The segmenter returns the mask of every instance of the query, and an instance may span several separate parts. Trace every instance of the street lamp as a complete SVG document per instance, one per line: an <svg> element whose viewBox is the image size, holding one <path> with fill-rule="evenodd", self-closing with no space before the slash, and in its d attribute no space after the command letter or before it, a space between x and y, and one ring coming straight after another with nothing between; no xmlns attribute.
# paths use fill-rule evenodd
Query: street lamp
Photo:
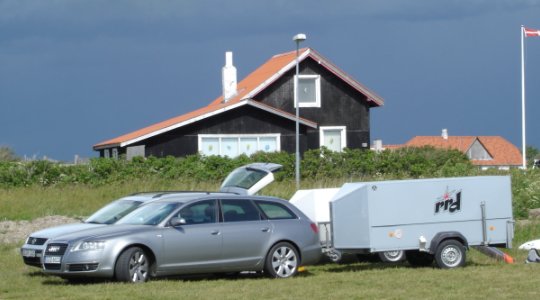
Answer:
<svg viewBox="0 0 540 300"><path fill-rule="evenodd" d="M295 168L296 174L296 185L297 191L300 187L300 160L299 137L299 112L298 89L299 64L299 48L300 42L306 40L306 34L299 33L292 38L296 43L296 75L294 81L294 99L296 110L296 136L295 134L296 142L296 164Z"/></svg>

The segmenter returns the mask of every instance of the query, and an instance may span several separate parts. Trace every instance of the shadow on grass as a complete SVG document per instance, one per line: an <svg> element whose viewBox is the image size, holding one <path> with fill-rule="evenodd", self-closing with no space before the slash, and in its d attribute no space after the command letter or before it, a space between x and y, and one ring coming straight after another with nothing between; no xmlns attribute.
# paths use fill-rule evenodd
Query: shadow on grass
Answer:
<svg viewBox="0 0 540 300"><path fill-rule="evenodd" d="M324 271L328 272L333 273L356 272L374 270L397 269L439 269L434 262L432 265L426 266L411 266L408 262L392 263L374 262L376 263L364 262L359 263L343 264L338 264L326 263L322 265L328 265L328 268ZM494 259L493 262L485 262L467 261L465 267L488 267L493 266L498 264Z"/></svg>
<svg viewBox="0 0 540 300"><path fill-rule="evenodd" d="M253 280L272 279L261 272L243 272L239 273L226 273L206 274L184 275L168 276L153 278L149 280L158 282L163 281L181 281L188 282L211 281L228 280L232 281L241 280ZM79 278L76 277L72 278L66 278L58 280L50 279L44 280L41 284L54 286L67 285L87 285L92 284L115 283L120 283L110 279L102 279L81 277ZM303 278L315 275L307 271L299 273L294 277L301 277ZM44 274L33 274L38 272L34 272L28 276L38 276L46 278L52 278L48 275Z"/></svg>
<svg viewBox="0 0 540 300"><path fill-rule="evenodd" d="M36 271L29 272L25 274L27 276L32 278L37 277L42 277L44 278L49 276L47 275L41 271L39 270L34 270Z"/></svg>

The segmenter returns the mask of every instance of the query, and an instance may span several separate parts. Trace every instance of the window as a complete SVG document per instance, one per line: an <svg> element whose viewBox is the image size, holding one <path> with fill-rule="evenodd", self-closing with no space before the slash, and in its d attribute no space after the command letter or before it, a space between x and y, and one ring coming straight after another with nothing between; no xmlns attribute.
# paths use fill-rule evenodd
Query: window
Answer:
<svg viewBox="0 0 540 300"><path fill-rule="evenodd" d="M220 139L218 138L207 137L203 138L199 138L199 151L204 154L209 156L212 155L219 155L220 153Z"/></svg>
<svg viewBox="0 0 540 300"><path fill-rule="evenodd" d="M143 203L140 201L121 200L110 203L106 206L102 208L85 220L85 223L104 224L112 224L138 207Z"/></svg>
<svg viewBox="0 0 540 300"><path fill-rule="evenodd" d="M285 206L281 204L277 203L261 201L256 201L258 207L263 211L267 218L272 220L281 219L296 219L297 217L292 211Z"/></svg>
<svg viewBox="0 0 540 300"><path fill-rule="evenodd" d="M179 218L184 218L186 225L193 224L216 223L216 209L215 200L205 200L185 207L180 210L177 216Z"/></svg>
<svg viewBox="0 0 540 300"><path fill-rule="evenodd" d="M476 139L473 143L471 147L467 150L467 155L469 159L474 160L490 160L494 159L492 157L482 144L480 143L478 139Z"/></svg>
<svg viewBox="0 0 540 300"><path fill-rule="evenodd" d="M118 159L119 155L118 150L118 148L113 148L112 151L112 156L114 159Z"/></svg>
<svg viewBox="0 0 540 300"><path fill-rule="evenodd" d="M259 135L255 134L229 135L225 135L199 135L199 143L198 148L200 153L207 156L215 155L219 155L231 157L235 157L244 154L249 156L258 151L271 152L280 151L280 134L265 134Z"/></svg>
<svg viewBox="0 0 540 300"><path fill-rule="evenodd" d="M325 147L332 151L341 152L343 148L347 147L346 142L346 126L334 126L326 127L320 126L320 145Z"/></svg>
<svg viewBox="0 0 540 300"><path fill-rule="evenodd" d="M126 156L127 160L131 160L134 157L138 156L145 157L145 145L138 145L140 146L135 146L127 147L126 152Z"/></svg>
<svg viewBox="0 0 540 300"><path fill-rule="evenodd" d="M178 207L178 203L166 203L154 202L146 205L139 206L137 209L127 215L116 222L116 224L144 225L156 225L163 221L174 210Z"/></svg>
<svg viewBox="0 0 540 300"><path fill-rule="evenodd" d="M239 140L238 138L230 137L225 137L221 139L221 154L225 156L231 157L235 157L239 155Z"/></svg>
<svg viewBox="0 0 540 300"><path fill-rule="evenodd" d="M295 89L297 92L297 98L294 104L299 103L300 107L321 107L320 84L320 75L299 75L297 78L295 75ZM297 88L296 84L298 85L298 90Z"/></svg>
<svg viewBox="0 0 540 300"><path fill-rule="evenodd" d="M222 200L222 210L224 222L252 221L257 221L261 219L260 213L256 208L250 200L244 200L229 199L225 200Z"/></svg>
<svg viewBox="0 0 540 300"><path fill-rule="evenodd" d="M239 148L240 152L245 154L249 156L253 154L257 151L258 147L258 139L255 137L243 137L245 138L240 138L240 143ZM276 139L274 138L269 138L274 140Z"/></svg>
<svg viewBox="0 0 540 300"><path fill-rule="evenodd" d="M104 149L104 158L110 158L110 150L108 149Z"/></svg>

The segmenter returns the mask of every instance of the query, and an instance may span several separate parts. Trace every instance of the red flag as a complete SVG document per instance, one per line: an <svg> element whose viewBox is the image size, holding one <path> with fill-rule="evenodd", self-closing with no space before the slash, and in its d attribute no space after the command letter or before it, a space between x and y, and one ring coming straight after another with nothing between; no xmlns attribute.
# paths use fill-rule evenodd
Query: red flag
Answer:
<svg viewBox="0 0 540 300"><path fill-rule="evenodd" d="M540 35L540 30L528 28L524 27L524 33L526 37L539 37Z"/></svg>

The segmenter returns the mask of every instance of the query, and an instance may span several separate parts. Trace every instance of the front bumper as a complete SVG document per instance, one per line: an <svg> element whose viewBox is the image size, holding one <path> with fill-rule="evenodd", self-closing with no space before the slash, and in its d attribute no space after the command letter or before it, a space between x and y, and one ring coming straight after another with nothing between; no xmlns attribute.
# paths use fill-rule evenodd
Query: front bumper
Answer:
<svg viewBox="0 0 540 300"><path fill-rule="evenodd" d="M51 253L46 250L42 260L43 264L43 269L44 273L64 277L98 277L111 278L114 274L114 261L112 264L108 256L103 250L85 251L70 252L70 247L66 246L65 252Z"/></svg>
<svg viewBox="0 0 540 300"><path fill-rule="evenodd" d="M42 267L42 257L44 252L45 246L43 245L35 245L25 244L21 247L20 251L23 261L26 265L37 267Z"/></svg>

